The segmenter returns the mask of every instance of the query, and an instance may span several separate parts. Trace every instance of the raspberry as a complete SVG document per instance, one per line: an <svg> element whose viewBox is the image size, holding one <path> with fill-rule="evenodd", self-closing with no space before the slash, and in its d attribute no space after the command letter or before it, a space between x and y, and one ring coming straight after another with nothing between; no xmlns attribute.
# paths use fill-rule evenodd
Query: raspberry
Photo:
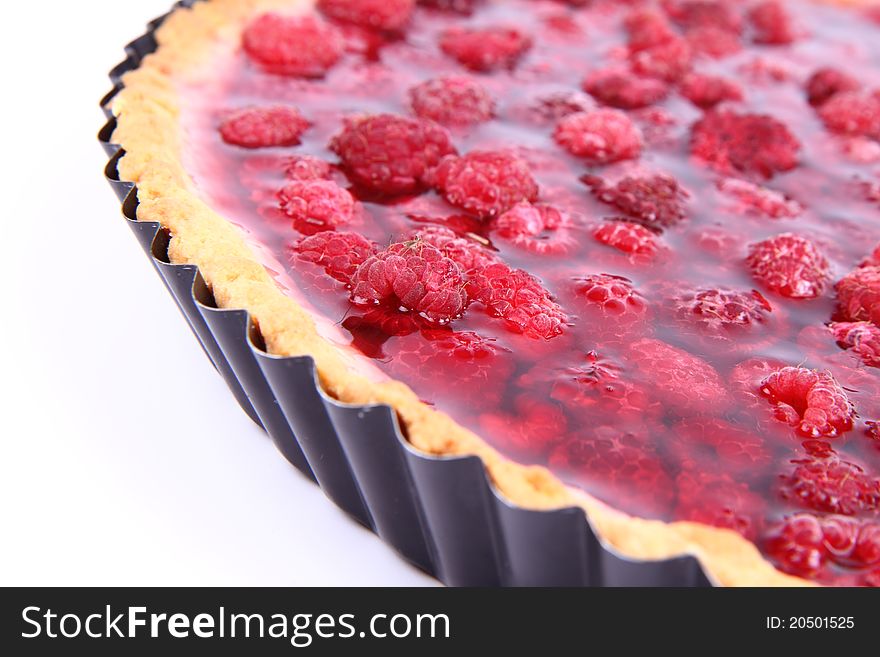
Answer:
<svg viewBox="0 0 880 657"><path fill-rule="evenodd" d="M588 491L610 502L625 512L637 513L641 516L666 516L673 499L673 482L644 432L634 433L607 426L600 426L583 435L573 437L556 447L549 456L549 464L555 470L570 474L582 480Z"/></svg>
<svg viewBox="0 0 880 657"><path fill-rule="evenodd" d="M302 238L294 245L292 250L297 257L308 262L316 263L324 268L325 272L333 278L348 284L359 265L376 253L376 245L359 234L350 232L323 231L307 237Z"/></svg>
<svg viewBox="0 0 880 657"><path fill-rule="evenodd" d="M723 471L749 475L759 471L771 463L773 455L761 437L718 418L693 417L683 420L674 426L673 436L666 447L675 454L680 464L689 469L711 469L720 467Z"/></svg>
<svg viewBox="0 0 880 657"><path fill-rule="evenodd" d="M787 171L797 166L800 144L783 123L767 115L751 114L739 114L723 110L709 112L693 126L691 137L691 153L723 172L738 171L757 174L769 178L777 172Z"/></svg>
<svg viewBox="0 0 880 657"><path fill-rule="evenodd" d="M880 245L878 245L868 257L862 262L860 266L865 267L876 266L880 266Z"/></svg>
<svg viewBox="0 0 880 657"><path fill-rule="evenodd" d="M835 287L841 316L845 320L854 322L869 321L880 327L880 266L868 266L855 269L837 283Z"/></svg>
<svg viewBox="0 0 880 657"><path fill-rule="evenodd" d="M270 73L300 77L321 77L338 62L343 53L343 37L338 29L312 16L294 17L268 13L258 17L247 26L243 35L243 47L248 56L263 69Z"/></svg>
<svg viewBox="0 0 880 657"><path fill-rule="evenodd" d="M627 177L621 180L613 187L608 187L603 180L593 177L588 177L583 180L591 187L593 193L600 201L613 206L625 214L631 219L657 232L674 225L684 218L685 214L684 204L689 195L682 189L674 178L666 175L654 175L643 177Z"/></svg>
<svg viewBox="0 0 880 657"><path fill-rule="evenodd" d="M574 156L586 158L593 164L606 164L621 160L637 158L642 148L642 140L640 132L627 115L617 110L609 109L599 109L594 111L569 114L559 122L554 133L555 140Z"/></svg>
<svg viewBox="0 0 880 657"><path fill-rule="evenodd" d="M716 340L740 342L769 321L769 313L773 312L770 303L757 291L746 292L733 290L709 288L683 293L673 299L675 318L686 328L696 328L700 336Z"/></svg>
<svg viewBox="0 0 880 657"><path fill-rule="evenodd" d="M512 27L495 26L482 28L466 28L456 27L447 29L441 34L439 44L442 51L455 59L464 66L475 71L486 72L506 68L512 68L523 55L531 48L532 38Z"/></svg>
<svg viewBox="0 0 880 657"><path fill-rule="evenodd" d="M649 9L638 9L628 14L624 22L628 35L628 45L631 51L640 50L662 44L674 38L675 34L668 20L662 13Z"/></svg>
<svg viewBox="0 0 880 657"><path fill-rule="evenodd" d="M612 69L603 69L592 73L585 78L582 84L583 89L605 105L622 109L636 109L646 107L658 102L666 97L669 92L669 87L664 81L654 78L642 77L630 72Z"/></svg>
<svg viewBox="0 0 880 657"><path fill-rule="evenodd" d="M558 404L537 399L528 395L520 395L515 400L515 413L485 414L481 417L481 426L486 435L494 442L500 442L516 451L534 458L543 456L567 433L567 419Z"/></svg>
<svg viewBox="0 0 880 657"><path fill-rule="evenodd" d="M565 253L575 246L576 242L569 232L570 221L567 215L552 206L544 205L536 205L526 202L522 202L515 205L495 219L492 225L494 233L503 239L508 240L518 247L526 249L540 255Z"/></svg>
<svg viewBox="0 0 880 657"><path fill-rule="evenodd" d="M748 13L748 17L754 33L753 40L757 43L773 45L784 45L792 43L796 38L796 30L790 15L781 3L776 0L765 0L752 7Z"/></svg>
<svg viewBox="0 0 880 657"><path fill-rule="evenodd" d="M594 274L578 279L576 287L578 298L583 300L590 314L588 318L592 334L597 338L610 334L617 337L643 331L646 322L648 309L647 301L634 287L631 281L623 277L606 274Z"/></svg>
<svg viewBox="0 0 880 657"><path fill-rule="evenodd" d="M820 106L834 95L840 92L857 90L860 86L859 82L851 76L836 68L830 67L824 67L815 71L806 82L806 90L808 101L812 106Z"/></svg>
<svg viewBox="0 0 880 657"><path fill-rule="evenodd" d="M283 106L273 106L269 107L250 107L238 110L227 116L220 125L220 133L224 141L229 144L251 149L267 147L286 147L300 144L300 138L310 124L295 108Z"/></svg>
<svg viewBox="0 0 880 657"><path fill-rule="evenodd" d="M317 5L320 11L330 18L362 27L391 32L401 31L409 21L415 6L415 0L318 0Z"/></svg>
<svg viewBox="0 0 880 657"><path fill-rule="evenodd" d="M683 76L691 68L692 50L687 40L679 37L674 37L666 41L646 48L632 51L628 57L633 70L638 74L670 82L674 82Z"/></svg>
<svg viewBox="0 0 880 657"><path fill-rule="evenodd" d="M284 165L285 176L288 180L295 181L302 181L325 180L330 178L331 172L331 168L330 164L318 158L310 156L301 156L297 155L287 159Z"/></svg>
<svg viewBox="0 0 880 657"><path fill-rule="evenodd" d="M793 218L802 213L803 207L796 201L788 197L781 192L744 180L732 178L725 178L718 183L719 189L738 200L743 211L751 211L770 218Z"/></svg>
<svg viewBox="0 0 880 657"><path fill-rule="evenodd" d="M792 472L782 476L780 493L784 499L798 503L813 510L850 516L861 514L876 514L880 508L880 480L870 476L859 465L833 457L826 459L806 459L791 462L796 466Z"/></svg>
<svg viewBox="0 0 880 657"><path fill-rule="evenodd" d="M308 235L334 228L339 225L350 224L355 217L356 209L356 201L348 191L334 182L326 180L308 180L304 181L293 181L280 190L278 194L281 211L293 221L293 227L300 232Z"/></svg>
<svg viewBox="0 0 880 657"><path fill-rule="evenodd" d="M844 349L850 349L859 356L864 364L871 367L880 367L880 327L870 322L841 322L831 324L831 330L837 343Z"/></svg>
<svg viewBox="0 0 880 657"><path fill-rule="evenodd" d="M880 563L880 523L864 521L858 529L858 536L855 542L855 546L851 554L852 561L859 566L869 566L875 564Z"/></svg>
<svg viewBox="0 0 880 657"><path fill-rule="evenodd" d="M540 121L556 124L563 118L569 115L582 112L587 112L593 109L593 103L589 96L577 91L562 91L539 97L532 109L534 114Z"/></svg>
<svg viewBox="0 0 880 657"><path fill-rule="evenodd" d="M330 147L339 156L352 178L358 183L375 192L390 194L401 194L417 191L421 188L427 171L434 166L445 156L455 152L447 131L430 121L406 118L388 114L378 114L351 121L344 128L331 142Z"/></svg>
<svg viewBox="0 0 880 657"><path fill-rule="evenodd" d="M468 125L482 122L491 118L494 112L494 102L484 87L473 79L462 76L450 76L429 80L410 89L410 98L414 112L420 117L433 120L444 125Z"/></svg>
<svg viewBox="0 0 880 657"><path fill-rule="evenodd" d="M785 367L767 376L761 384L761 392L775 407L775 414L777 418L797 427L801 434L811 437L834 437L852 428L853 412L852 406L844 390L830 373L816 371L800 367Z"/></svg>
<svg viewBox="0 0 880 657"><path fill-rule="evenodd" d="M807 513L799 513L786 518L780 527L768 537L764 548L782 571L804 577L814 577L821 571L827 560L827 550L824 544L824 532L820 520L814 515Z"/></svg>
<svg viewBox="0 0 880 657"><path fill-rule="evenodd" d="M453 230L440 226L428 226L419 230L411 238L418 239L440 250L444 255L457 263L465 274L488 266L498 261L493 253L474 240L458 236Z"/></svg>
<svg viewBox="0 0 880 657"><path fill-rule="evenodd" d="M519 379L520 386L534 391L537 384L550 384L550 397L558 401L571 412L581 411L591 421L598 417L614 417L623 422L639 422L650 416L656 416L662 411L659 402L650 398L644 389L624 376L621 366L617 363L601 356L595 350L587 353L581 364L551 369L543 365L538 365Z"/></svg>
<svg viewBox="0 0 880 657"><path fill-rule="evenodd" d="M880 91L869 92L851 91L842 91L835 94L819 107L818 112L828 130L840 134L869 137L880 140Z"/></svg>
<svg viewBox="0 0 880 657"><path fill-rule="evenodd" d="M663 7L673 21L686 28L693 28L712 27L736 34L742 30L742 20L730 4L716 0L664 0Z"/></svg>
<svg viewBox="0 0 880 657"><path fill-rule="evenodd" d="M415 311L430 321L446 323L460 316L464 311L467 304L463 275L457 264L434 247L419 240L393 244L383 251L370 257L357 268L352 280L351 301L358 305L377 305L384 302L399 306L403 310Z"/></svg>
<svg viewBox="0 0 880 657"><path fill-rule="evenodd" d="M678 490L678 502L673 516L678 520L696 522L712 526L730 529L737 532L750 540L754 540L759 532L761 518L765 505L763 498L750 490L746 484L736 481L727 474L717 474L708 472L685 470L678 475L675 482Z"/></svg>
<svg viewBox="0 0 880 657"><path fill-rule="evenodd" d="M534 338L550 339L561 334L567 319L564 313L541 283L525 271L512 269L500 262L477 272L468 283L468 293L471 298L485 305L491 315L503 319L510 330Z"/></svg>
<svg viewBox="0 0 880 657"><path fill-rule="evenodd" d="M697 73L690 73L682 79L679 89L681 94L695 105L703 109L709 109L724 101L741 101L743 97L742 91L736 83L721 77Z"/></svg>
<svg viewBox="0 0 880 657"><path fill-rule="evenodd" d="M715 58L723 58L738 52L742 49L738 33L708 25L707 26L688 29L685 36L694 53L700 54Z"/></svg>
<svg viewBox="0 0 880 657"><path fill-rule="evenodd" d="M497 216L522 201L535 201L538 195L538 187L526 162L514 154L504 151L472 151L462 157L450 156L443 159L432 174L434 184L448 202L461 209L484 218Z"/></svg>
<svg viewBox="0 0 880 657"><path fill-rule="evenodd" d="M636 255L653 256L658 250L656 234L640 224L620 220L602 222L593 232L595 239L601 243L619 250L625 253Z"/></svg>
<svg viewBox="0 0 880 657"><path fill-rule="evenodd" d="M789 298L811 298L819 296L825 288L829 274L829 262L814 243L807 239L790 233L784 233L751 245L746 262L756 280L775 292Z"/></svg>
<svg viewBox="0 0 880 657"><path fill-rule="evenodd" d="M712 366L696 356L656 339L644 338L632 343L629 347L628 360L636 372L655 389L658 395L672 408L686 413L707 412L726 405L728 393L720 376Z"/></svg>

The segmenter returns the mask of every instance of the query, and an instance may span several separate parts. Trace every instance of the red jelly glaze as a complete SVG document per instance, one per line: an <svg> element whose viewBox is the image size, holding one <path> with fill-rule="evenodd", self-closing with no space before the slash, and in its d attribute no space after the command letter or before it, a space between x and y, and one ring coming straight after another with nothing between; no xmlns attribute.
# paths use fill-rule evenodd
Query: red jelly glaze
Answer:
<svg viewBox="0 0 880 657"><path fill-rule="evenodd" d="M835 116L834 94L858 92L868 100L879 86L880 27L856 11L806 3L651 2L508 0L449 10L450 3L419 3L392 31L328 15L317 19L341 38L345 48L318 78L275 71L241 51L189 95L199 99L186 113L190 171L207 202L237 223L285 268L283 276L372 363L516 461L546 465L564 480L627 512L649 518L694 520L740 531L782 569L826 583L878 584L876 523L880 520L880 374L868 324L844 332L845 322L872 322L875 276L855 269L874 266L880 234L880 147L870 127L880 123L866 100L856 116ZM333 138L364 115L390 114L414 121L413 89L448 76L464 80L457 95L434 83L445 126L382 121L382 136L369 144L369 179L347 174ZM825 278L803 299L773 289L747 259L758 243L785 245L782 233L803 237L816 247ZM251 150L224 143L218 129L224 117L245 106L294 106L308 123L296 146ZM607 147L588 132L558 141L564 116L612 106L636 129L624 157L589 157ZM463 63L442 47L442 35L462 29L508 34L515 27L522 48L492 40L492 67ZM818 371L808 400L775 391L773 375L785 366ZM377 254L392 253L388 295L357 295L346 280L383 283L368 271ZM778 253L795 283L816 273L800 269L803 258ZM408 139L382 167L382 144L404 131ZM478 168L488 161L511 168L517 179ZM345 198L344 222L323 203ZM308 204L289 199L300 189L315 189ZM449 118L456 102L470 103L460 121ZM610 89L609 71L633 84ZM472 150L506 155L462 160ZM618 95L660 89L624 103ZM812 425L835 431L803 431L806 412ZM846 61L846 78L826 71ZM480 196L479 202L461 202L469 192ZM314 236L335 229L341 237Z"/></svg>

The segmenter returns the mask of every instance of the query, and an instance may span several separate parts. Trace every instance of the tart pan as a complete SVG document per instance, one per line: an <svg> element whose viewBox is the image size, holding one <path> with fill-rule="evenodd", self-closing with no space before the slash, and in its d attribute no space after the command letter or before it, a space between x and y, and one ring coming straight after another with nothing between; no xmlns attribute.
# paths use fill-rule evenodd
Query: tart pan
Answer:
<svg viewBox="0 0 880 657"><path fill-rule="evenodd" d="M417 452L407 441L391 408L384 405L354 406L334 400L321 390L312 357L278 357L267 353L258 330L244 310L219 309L195 266L170 264L167 254L169 235L159 223L136 221L137 187L119 179L116 166L124 151L110 141L116 124L109 105L123 85L121 77L157 48L154 33L165 16L152 20L146 33L125 46L126 59L109 72L114 89L100 101L108 120L97 136L109 158L104 174L120 200L123 215L207 355L246 414L268 434L284 457L300 472L315 481L339 508L374 532L412 564L450 586L708 586L712 584L695 557L687 555L664 560L635 560L620 555L599 538L581 508L534 511L511 505L492 485L478 456L437 457ZM195 0L185 0L174 6L190 6Z"/></svg>

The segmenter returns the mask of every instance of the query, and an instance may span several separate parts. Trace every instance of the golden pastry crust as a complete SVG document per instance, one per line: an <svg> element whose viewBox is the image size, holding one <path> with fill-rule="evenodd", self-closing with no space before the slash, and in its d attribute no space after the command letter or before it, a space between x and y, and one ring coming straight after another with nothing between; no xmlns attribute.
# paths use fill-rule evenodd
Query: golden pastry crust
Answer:
<svg viewBox="0 0 880 657"><path fill-rule="evenodd" d="M544 467L521 465L506 459L475 434L456 424L450 417L425 405L405 384L393 381L377 383L358 373L343 352L320 336L309 313L281 290L247 242L241 230L211 209L199 196L184 166L180 99L177 89L188 81L197 79L205 64L234 51L245 23L256 13L267 10L294 12L310 7L312 0L210 0L174 12L157 31L158 49L124 77L124 88L111 104L118 123L112 139L126 151L117 168L121 179L138 185L138 220L162 223L171 233L169 256L173 263L197 265L221 308L246 309L259 328L270 354L281 356L309 355L314 358L322 387L329 396L349 404L387 404L395 410L412 446L426 453L439 456L474 455L481 457L494 485L507 500L526 508L542 510L576 505L583 508L602 540L622 554L637 559L659 559L685 554L695 555L712 579L721 585L810 585L808 581L781 573L765 560L754 545L735 532L690 522L667 523L630 517L561 482Z"/></svg>

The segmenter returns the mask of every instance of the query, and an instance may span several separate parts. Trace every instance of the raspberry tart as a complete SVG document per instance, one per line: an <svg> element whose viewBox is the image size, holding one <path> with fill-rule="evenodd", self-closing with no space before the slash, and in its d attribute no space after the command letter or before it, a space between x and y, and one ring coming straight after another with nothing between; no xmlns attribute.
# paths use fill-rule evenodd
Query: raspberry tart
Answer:
<svg viewBox="0 0 880 657"><path fill-rule="evenodd" d="M159 222L168 232L171 263L197 265L219 308L247 309L271 355L313 357L325 393L346 404L388 404L413 448L437 456L477 455L502 497L530 510L580 506L606 544L636 560L693 554L713 581L725 585L880 585L880 71L880 13L867 7L775 0L571 0L207 0L174 11L156 32L157 49L129 74L113 102L119 179L137 184L139 221Z"/></svg>

